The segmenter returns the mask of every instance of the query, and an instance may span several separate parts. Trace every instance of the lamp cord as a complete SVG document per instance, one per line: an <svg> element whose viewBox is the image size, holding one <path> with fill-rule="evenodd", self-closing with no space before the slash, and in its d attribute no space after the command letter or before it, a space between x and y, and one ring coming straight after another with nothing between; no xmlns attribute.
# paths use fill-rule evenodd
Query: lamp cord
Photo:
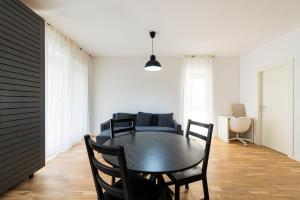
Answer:
<svg viewBox="0 0 300 200"><path fill-rule="evenodd" d="M153 37L152 39L152 56L153 54Z"/></svg>

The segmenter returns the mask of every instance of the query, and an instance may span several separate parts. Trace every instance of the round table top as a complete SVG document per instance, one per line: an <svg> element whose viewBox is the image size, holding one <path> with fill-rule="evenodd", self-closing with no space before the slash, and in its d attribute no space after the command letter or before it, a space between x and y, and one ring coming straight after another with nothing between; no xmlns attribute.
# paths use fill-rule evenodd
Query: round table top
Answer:
<svg viewBox="0 0 300 200"><path fill-rule="evenodd" d="M107 146L123 146L124 148L127 164L127 168L132 171L144 173L171 173L185 170L193 167L199 164L203 160L204 154L204 149L199 141L195 139L191 139L177 134L162 132L139 132L134 134L128 134L114 137L103 144ZM104 155L104 159L111 164L118 167L118 162L116 157Z"/></svg>

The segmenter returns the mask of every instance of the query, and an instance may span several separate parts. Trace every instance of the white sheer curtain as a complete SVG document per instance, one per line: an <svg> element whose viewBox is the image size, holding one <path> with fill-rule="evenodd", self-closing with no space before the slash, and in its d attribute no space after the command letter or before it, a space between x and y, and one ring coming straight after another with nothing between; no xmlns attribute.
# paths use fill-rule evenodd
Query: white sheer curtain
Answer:
<svg viewBox="0 0 300 200"><path fill-rule="evenodd" d="M70 40L54 28L46 24L46 158L50 158L67 149L81 140L84 134L88 133L88 68L90 61L89 55L80 49Z"/></svg>
<svg viewBox="0 0 300 200"><path fill-rule="evenodd" d="M183 119L184 129L186 126L188 119L191 119L196 121L212 123L213 117L213 71L213 67L212 56L186 56L184 59L184 88L183 111Z"/></svg>

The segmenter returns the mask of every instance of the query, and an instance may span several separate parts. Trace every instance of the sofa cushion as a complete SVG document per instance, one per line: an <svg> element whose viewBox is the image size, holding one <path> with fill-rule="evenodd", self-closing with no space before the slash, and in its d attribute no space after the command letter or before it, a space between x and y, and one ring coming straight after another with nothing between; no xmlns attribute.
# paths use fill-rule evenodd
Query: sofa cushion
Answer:
<svg viewBox="0 0 300 200"><path fill-rule="evenodd" d="M152 126L158 126L158 114L152 114L151 125Z"/></svg>
<svg viewBox="0 0 300 200"><path fill-rule="evenodd" d="M111 131L112 130L108 129L103 131L98 135L96 136L96 140L97 144L102 144L106 142L107 140L111 139ZM128 132L124 132L115 134L115 137L120 136L126 134L131 134L131 133L129 130ZM117 130L125 127L118 127L114 130Z"/></svg>
<svg viewBox="0 0 300 200"><path fill-rule="evenodd" d="M120 119L133 117L132 116L132 114L130 113L116 113L116 119Z"/></svg>
<svg viewBox="0 0 300 200"><path fill-rule="evenodd" d="M152 114L150 113L138 112L137 116L137 120L136 125L139 126L151 126L151 124Z"/></svg>
<svg viewBox="0 0 300 200"><path fill-rule="evenodd" d="M175 128L171 127L167 127L153 126L136 126L136 132L152 131L155 132L162 132L177 133L177 130Z"/></svg>
<svg viewBox="0 0 300 200"><path fill-rule="evenodd" d="M133 117L133 115L129 113L116 113L117 114L113 115L115 120L116 119L124 119L128 118ZM123 127L130 126L130 122L119 122L121 123L117 123L116 126L117 127Z"/></svg>
<svg viewBox="0 0 300 200"><path fill-rule="evenodd" d="M111 133L110 129L108 129L103 131L98 135L96 137L96 142L97 144L101 144L101 145L111 138Z"/></svg>
<svg viewBox="0 0 300 200"><path fill-rule="evenodd" d="M166 114L158 114L158 126L167 127L173 127L173 113L170 113Z"/></svg>

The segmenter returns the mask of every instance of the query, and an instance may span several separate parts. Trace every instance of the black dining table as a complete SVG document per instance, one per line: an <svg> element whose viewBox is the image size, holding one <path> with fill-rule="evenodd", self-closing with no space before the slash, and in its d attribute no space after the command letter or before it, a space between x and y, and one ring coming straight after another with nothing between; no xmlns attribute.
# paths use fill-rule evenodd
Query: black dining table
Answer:
<svg viewBox="0 0 300 200"><path fill-rule="evenodd" d="M172 133L160 132L138 132L136 133L117 136L105 142L103 145L117 147L115 146L123 146L124 148L128 170L137 173L150 174L152 179L157 179L159 183L164 184L164 181L162 175L169 173L174 173L192 168L202 162L204 155L204 149L199 141L199 140ZM118 163L117 158L105 155L103 155L104 160L105 160L112 165L118 167Z"/></svg>

